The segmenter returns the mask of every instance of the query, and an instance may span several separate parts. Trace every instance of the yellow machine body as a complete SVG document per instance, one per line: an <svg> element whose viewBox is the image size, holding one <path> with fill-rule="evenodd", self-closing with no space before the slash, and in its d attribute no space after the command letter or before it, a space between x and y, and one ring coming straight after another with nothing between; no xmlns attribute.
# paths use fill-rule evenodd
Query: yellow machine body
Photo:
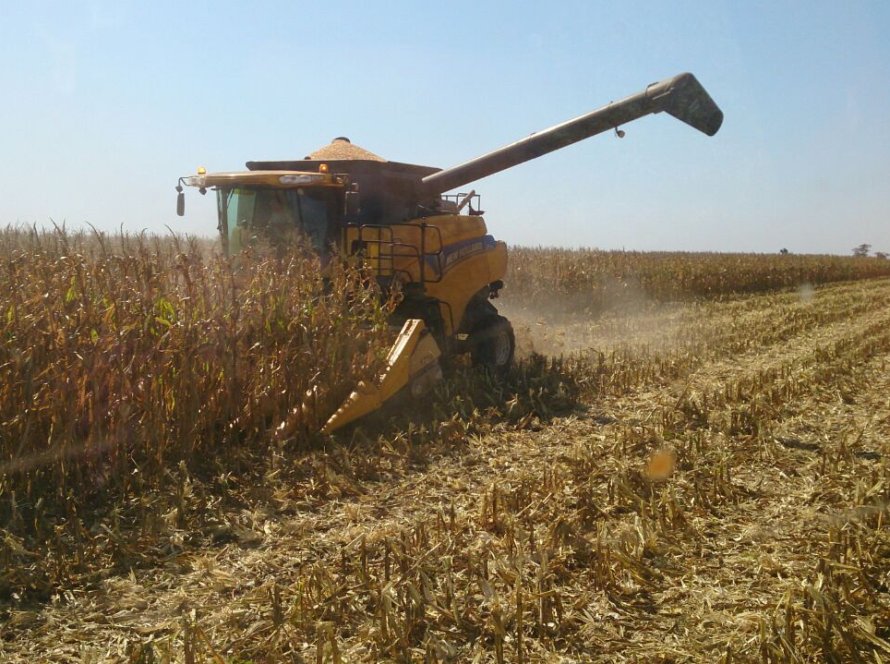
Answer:
<svg viewBox="0 0 890 664"><path fill-rule="evenodd" d="M346 227L344 249L356 246L364 247L363 257L367 266L380 278L391 278L405 286L412 283L423 283L428 296L438 301L446 335L451 336L460 331L467 305L480 290L503 279L507 266L507 244L489 237L483 217L452 214L434 216L395 225Z"/></svg>
<svg viewBox="0 0 890 664"><path fill-rule="evenodd" d="M507 245L489 236L482 216L444 212L397 223L363 223L346 221L346 197L350 181L349 175L276 169L265 171L202 173L184 180L186 184L203 189L217 189L221 237L226 251L232 255L258 242L286 245L280 227L298 230L308 222L309 203L323 201L325 228L314 241L318 249L360 264L365 273L376 278L386 293L396 290L403 301L394 312L392 323L399 331L380 374L375 380L360 384L321 429L327 434L373 411L406 388L417 396L442 377L440 360L471 350L470 338L476 330L467 325L467 310L478 309L472 326L483 324L497 312L486 302L502 282L507 266ZM512 330L501 341L511 345L501 356L507 362L512 356Z"/></svg>

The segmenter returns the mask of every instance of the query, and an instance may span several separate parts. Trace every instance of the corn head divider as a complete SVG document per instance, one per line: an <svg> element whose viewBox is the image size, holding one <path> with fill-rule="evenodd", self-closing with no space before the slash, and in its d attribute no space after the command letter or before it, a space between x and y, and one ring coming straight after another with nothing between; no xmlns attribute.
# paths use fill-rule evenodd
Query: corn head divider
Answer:
<svg viewBox="0 0 890 664"><path fill-rule="evenodd" d="M512 327L492 303L504 285L507 261L507 245L491 236L482 217L478 193L445 193L605 131L625 135L619 127L647 115L665 112L711 137L722 125L723 113L692 74L684 73L648 86L640 92L449 169L389 161L355 145L343 137L299 160L247 161L247 171L208 173L199 168L198 174L178 179L177 214L184 214L183 185L216 192L222 246L231 255L261 241L284 251L295 236L309 242L325 263L335 255L359 264L376 281L385 297L396 290L401 298L391 316L391 325L401 330L388 354L385 367L374 381L360 384L321 429L327 434L381 407L388 400L406 389L417 396L442 376L441 363L468 354L474 364L500 373L512 363L515 345Z"/></svg>
<svg viewBox="0 0 890 664"><path fill-rule="evenodd" d="M322 429L322 433L329 433L377 409L409 384L415 392L422 392L425 387L441 378L441 369L439 363L441 351L421 319L409 319L404 325L388 354L385 368L374 383L359 383L358 387L328 420Z"/></svg>

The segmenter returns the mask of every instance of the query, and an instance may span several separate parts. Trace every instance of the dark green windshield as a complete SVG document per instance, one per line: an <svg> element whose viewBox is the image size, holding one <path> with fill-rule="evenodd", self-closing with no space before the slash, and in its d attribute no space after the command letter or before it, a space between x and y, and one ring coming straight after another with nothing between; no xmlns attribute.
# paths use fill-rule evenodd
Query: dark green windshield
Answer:
<svg viewBox="0 0 890 664"><path fill-rule="evenodd" d="M246 247L264 241L277 246L301 236L305 237L316 251L324 253L327 249L331 224L331 214L334 209L334 191L322 188L276 189L270 188L222 187L218 190L221 232L227 241L228 253L236 253Z"/></svg>

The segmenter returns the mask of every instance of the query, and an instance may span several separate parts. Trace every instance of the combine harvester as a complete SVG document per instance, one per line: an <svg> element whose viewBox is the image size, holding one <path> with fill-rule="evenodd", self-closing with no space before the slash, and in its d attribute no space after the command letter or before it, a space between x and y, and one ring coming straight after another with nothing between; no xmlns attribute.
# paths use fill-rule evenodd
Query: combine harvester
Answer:
<svg viewBox="0 0 890 664"><path fill-rule="evenodd" d="M299 161L247 161L248 172L204 173L178 179L177 214L184 214L183 185L217 190L220 235L225 251L231 255L259 240L275 244L294 231L302 233L325 260L334 252L346 257L357 257L378 282L384 295L398 288L402 299L392 315L392 323L402 329L387 357L387 365L374 384L361 384L321 429L327 434L381 407L384 402L405 388L417 395L442 376L440 360L469 353L474 364L499 372L511 364L514 352L513 328L491 303L502 287L507 263L507 245L488 234L476 193L443 195L449 191L611 129L623 137L620 126L647 115L665 112L712 137L722 125L723 114L693 75L686 73L652 84L639 93L535 134L458 166L446 169L387 161L340 138Z"/></svg>

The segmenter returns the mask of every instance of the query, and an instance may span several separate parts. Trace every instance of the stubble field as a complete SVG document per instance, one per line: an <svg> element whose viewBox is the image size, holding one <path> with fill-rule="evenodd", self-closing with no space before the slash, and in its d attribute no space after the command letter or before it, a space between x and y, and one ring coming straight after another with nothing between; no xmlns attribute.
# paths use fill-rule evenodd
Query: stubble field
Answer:
<svg viewBox="0 0 890 664"><path fill-rule="evenodd" d="M311 416L275 391L271 413L244 406L273 398L244 370L235 373L248 398L233 399L226 365L205 348L188 379L217 396L191 402L200 415L186 421L176 405L176 362L154 390L118 380L116 388L130 409L69 428L64 449L53 449L64 412L48 397L23 420L12 402L3 413L1 657L2 661L269 662L477 661L481 662L890 661L890 282L880 261L839 262L843 270L867 266L869 277L828 283L823 266L774 286L778 268L751 288L724 285L707 295L678 284L704 267L690 255L644 268L559 254L522 250L521 265L539 265L538 278L523 285L521 274L501 307L514 322L523 362L502 382L462 369L423 404L404 404L330 440L301 434ZM141 309L112 261L93 273L69 258L72 272L59 277L60 305L93 345L128 338L118 349L162 360L205 332L254 349L258 329L280 350L277 362L294 362L267 314L283 308L285 285L261 270L256 284L279 284L277 308L241 303L245 328L194 305L207 262L179 247L169 265L188 277L158 282ZM58 374L22 360L20 321L52 309L20 288L15 312L3 301L5 389L11 395L15 368L28 368L34 384ZM153 344L137 348L136 333L107 315L111 299L87 297L92 277L115 269L118 310L155 321ZM364 367L331 354L326 371L345 385L376 361L371 352ZM89 344L66 346L48 334L41 352L64 348L69 372ZM165 425L165 463L152 456L153 427ZM556 292L567 267L588 266L572 276L570 299ZM364 327L321 327L333 342ZM65 405L99 403L74 386ZM86 326L88 300L107 327ZM213 432L225 438L225 450L198 439ZM205 424L210 416L236 418L236 425ZM318 311L301 324L323 326ZM279 376L272 361L262 375ZM156 306L161 289L169 308Z"/></svg>

